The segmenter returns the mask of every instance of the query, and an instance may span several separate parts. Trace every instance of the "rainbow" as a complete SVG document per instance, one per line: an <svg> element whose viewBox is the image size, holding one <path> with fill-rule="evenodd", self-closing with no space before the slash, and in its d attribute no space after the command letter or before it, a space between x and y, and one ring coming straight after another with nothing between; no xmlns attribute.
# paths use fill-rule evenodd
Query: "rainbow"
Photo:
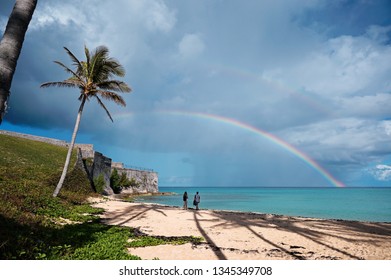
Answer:
<svg viewBox="0 0 391 280"><path fill-rule="evenodd" d="M253 126L246 123L241 122L235 119L230 118L212 114L196 112L182 111L171 111L156 111L151 113L154 114L154 113L168 115L184 116L188 116L206 120L210 120L229 125L245 130L260 136L270 141L274 144L289 152L315 170L323 177L334 186L339 187L344 187L345 185L334 177L314 160L304 153L292 145L288 143L274 135L270 133ZM132 116L134 113L127 113L123 114L119 114L115 115L117 117Z"/></svg>

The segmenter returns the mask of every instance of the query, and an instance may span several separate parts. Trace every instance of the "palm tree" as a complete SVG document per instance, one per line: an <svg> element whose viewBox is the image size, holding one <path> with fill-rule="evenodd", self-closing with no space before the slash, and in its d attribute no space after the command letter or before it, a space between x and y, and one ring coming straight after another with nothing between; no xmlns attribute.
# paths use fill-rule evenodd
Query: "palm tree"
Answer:
<svg viewBox="0 0 391 280"><path fill-rule="evenodd" d="M10 16L3 36L0 42L0 125L7 108L7 102L10 94L10 90L14 73L16 68L17 63L28 27L36 6L38 0L16 0L13 10Z"/></svg>
<svg viewBox="0 0 391 280"><path fill-rule="evenodd" d="M124 77L125 71L121 64L115 59L108 56L109 52L107 47L103 46L98 46L91 55L89 49L85 46L85 61L79 61L73 53L68 48L64 47L67 53L73 62L74 70L57 61L53 61L60 66L72 76L64 81L56 82L46 82L41 85L43 88L52 86L59 87L79 88L80 92L79 100L81 103L78 112L75 125L62 174L57 186L53 194L53 198L57 196L63 184L69 165L71 156L79 126L85 102L92 98L96 99L98 103L106 112L111 121L113 120L108 110L103 103L101 98L111 100L120 105L127 106L124 100L117 92L123 93L132 91L126 83L122 81L111 79L115 76Z"/></svg>

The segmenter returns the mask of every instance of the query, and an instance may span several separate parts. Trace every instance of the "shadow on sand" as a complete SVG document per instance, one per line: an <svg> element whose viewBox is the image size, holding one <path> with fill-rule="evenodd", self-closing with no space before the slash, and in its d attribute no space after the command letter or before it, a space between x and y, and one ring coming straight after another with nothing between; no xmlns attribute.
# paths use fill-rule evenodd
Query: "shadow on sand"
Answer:
<svg viewBox="0 0 391 280"><path fill-rule="evenodd" d="M220 211L209 211L207 215L212 215L212 221L222 221L213 227L229 230L233 228L245 228L256 238L270 245L274 248L270 251L289 256L294 259L306 259L310 257L312 252L303 253L301 249L305 249L304 247L295 244L291 245L265 238L261 233L262 229L271 228L296 234L335 252L344 255L343 259L347 259L358 260L363 258L350 252L344 248L338 248L324 241L331 237L343 241L355 243L357 242L370 244L376 246L381 246L382 240L377 241L373 236L391 236L391 223L373 223L353 221L331 220L327 220L327 224L323 220L290 217L278 215L274 215ZM148 219L148 212L153 211L161 215L166 217L165 208L173 208L167 206L146 204L135 207L131 205L121 210L108 215L105 220L111 224L124 225L130 221L135 221L143 219ZM223 253L225 248L220 248L219 246L207 232L203 224L211 221L211 217L205 217L203 211L199 211L189 208L193 213L193 218L196 228L219 260L226 260L227 256ZM325 258L334 259L339 259L332 256L325 256Z"/></svg>

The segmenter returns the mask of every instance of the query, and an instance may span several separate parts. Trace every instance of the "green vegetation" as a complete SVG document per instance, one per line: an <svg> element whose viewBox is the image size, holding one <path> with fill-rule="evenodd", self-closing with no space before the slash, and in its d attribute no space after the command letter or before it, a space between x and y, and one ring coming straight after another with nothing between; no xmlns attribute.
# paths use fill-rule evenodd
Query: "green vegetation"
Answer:
<svg viewBox="0 0 391 280"><path fill-rule="evenodd" d="M135 178L128 179L128 178L125 172L120 175L117 169L114 169L111 175L110 180L110 185L113 190L116 194L120 193L122 189L136 188L139 187L139 183L135 180Z"/></svg>
<svg viewBox="0 0 391 280"><path fill-rule="evenodd" d="M131 247L138 247L155 246L164 244L181 245L187 243L199 244L203 241L202 237L187 236L177 237L173 237L157 236L159 237L151 236L145 236L140 236L134 238L136 239L131 240L128 245Z"/></svg>
<svg viewBox="0 0 391 280"><path fill-rule="evenodd" d="M194 237L154 237L137 235L134 229L100 224L98 215L104 210L92 207L85 201L89 196L98 196L93 191L87 178L83 171L78 169L69 172L64 183L61 193L58 197L53 197L52 193L60 176L66 148L29 140L4 135L0 135L0 259L141 259L128 253L126 248L140 246L151 246L163 244L182 244L187 242L198 243L202 239ZM70 162L72 167L76 161L75 155Z"/></svg>
<svg viewBox="0 0 391 280"><path fill-rule="evenodd" d="M35 141L2 135L0 137L0 259L137 259L138 257L129 255L126 250L127 240L131 234L130 229L109 226L100 224L98 214L102 213L102 209L92 208L86 201L87 197L96 195L91 188L90 183L83 171L76 169L69 172L62 191L60 197L53 197L52 192L61 173L63 161L67 152L65 148ZM76 161L75 155L70 162L72 167Z"/></svg>
<svg viewBox="0 0 391 280"><path fill-rule="evenodd" d="M105 185L104 175L102 174L99 175L99 176L94 179L94 185L97 193L102 193L104 189Z"/></svg>

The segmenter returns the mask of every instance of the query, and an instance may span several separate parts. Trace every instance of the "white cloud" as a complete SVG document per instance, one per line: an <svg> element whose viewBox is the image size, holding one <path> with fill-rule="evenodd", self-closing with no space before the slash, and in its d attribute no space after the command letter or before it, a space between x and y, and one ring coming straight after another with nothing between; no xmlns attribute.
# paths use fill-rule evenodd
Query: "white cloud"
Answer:
<svg viewBox="0 0 391 280"><path fill-rule="evenodd" d="M390 181L391 179L391 166L382 164L380 164L370 170L370 172L375 178L376 179L380 181Z"/></svg>
<svg viewBox="0 0 391 280"><path fill-rule="evenodd" d="M384 128L385 132L388 136L391 136L391 121L383 121L382 124Z"/></svg>
<svg viewBox="0 0 391 280"><path fill-rule="evenodd" d="M75 5L65 3L57 4L59 3L42 2L42 8L38 7L34 13L33 18L31 22L29 27L31 30L35 30L48 27L52 25L58 24L64 27L68 26L72 24L78 25L79 27L86 26L85 21L87 16L82 9L78 9Z"/></svg>
<svg viewBox="0 0 391 280"><path fill-rule="evenodd" d="M378 93L373 95L357 96L346 98L347 97L336 98L336 107L339 106L342 114L346 116L364 117L375 118L385 118L389 117L390 110L389 106L391 103L391 93Z"/></svg>
<svg viewBox="0 0 391 280"><path fill-rule="evenodd" d="M170 11L168 7L164 3L163 1L153 1L145 6L147 7L145 14L147 26L150 30L156 30L165 32L169 32L174 26L176 22L176 17L174 11Z"/></svg>
<svg viewBox="0 0 391 280"><path fill-rule="evenodd" d="M42 1L35 11L33 19L30 28L34 29L46 27L56 23L65 26L72 23L85 26L90 25L92 26L99 22L107 24L114 24L120 22L125 18L125 21L134 23L135 19L140 23L145 24L148 30L153 31L157 30L167 32L173 28L176 22L176 15L175 11L169 9L162 0L146 0L142 1L132 0L117 0L114 5L112 2L86 0L82 2L74 0L71 0L67 3L56 1ZM125 25L121 27L128 31ZM113 21L115 14L118 17ZM129 25L127 27L132 28L133 26ZM100 24L95 27L100 28Z"/></svg>
<svg viewBox="0 0 391 280"><path fill-rule="evenodd" d="M303 126L288 129L281 133L282 137L295 146L302 150L307 152L310 156L318 160L326 162L337 162L341 164L360 164L367 165L369 161L374 161L378 160L382 157L391 153L390 132L391 121L378 121L354 118L348 118L344 119L337 119L319 122Z"/></svg>
<svg viewBox="0 0 391 280"><path fill-rule="evenodd" d="M374 35L376 28L372 27L369 32L361 36L353 36L347 35L341 36L327 40L320 48L314 49L306 56L301 58L299 62L282 69L269 69L269 78L271 73L275 75L272 78L283 82L288 85L298 88L303 88L307 91L312 93L330 97L343 96L350 96L364 90L368 90L368 87L375 87L384 86L384 83L376 85L379 81L391 72L391 46L382 44L378 39L380 35ZM381 36L387 36L384 31ZM380 34L379 30L376 34Z"/></svg>
<svg viewBox="0 0 391 280"><path fill-rule="evenodd" d="M95 44L108 44L108 42L116 42L112 45L126 45L128 50L135 46L140 46L140 50L146 45L144 42L149 33L156 32L167 33L172 30L176 23L176 14L175 10L171 9L161 0L146 0L142 1L132 0L118 0L114 3L109 1L95 0L87 0L83 1L75 0L70 0L66 3L59 1L42 1L37 7L30 25L30 30L43 30L58 25L60 29L59 32L69 30L72 28L78 31L74 35L75 39L79 38Z"/></svg>
<svg viewBox="0 0 391 280"><path fill-rule="evenodd" d="M189 58L194 57L200 54L204 51L205 47L205 45L200 34L185 34L179 44L179 52L182 58Z"/></svg>

